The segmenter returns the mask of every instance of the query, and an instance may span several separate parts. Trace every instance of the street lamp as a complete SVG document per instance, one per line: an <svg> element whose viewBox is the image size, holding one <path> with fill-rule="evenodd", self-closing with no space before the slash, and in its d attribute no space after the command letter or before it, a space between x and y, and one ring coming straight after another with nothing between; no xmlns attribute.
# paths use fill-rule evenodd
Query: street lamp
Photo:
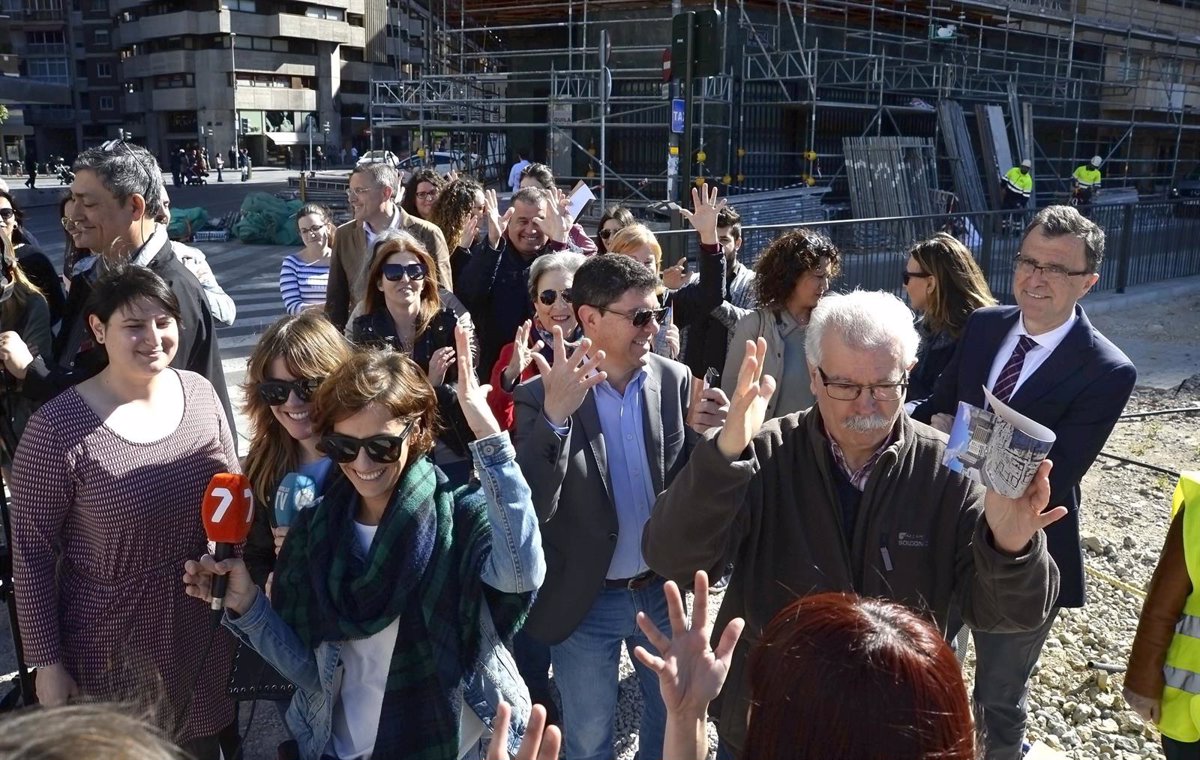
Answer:
<svg viewBox="0 0 1200 760"><path fill-rule="evenodd" d="M311 113L306 116L306 130L308 137L308 171L310 178L315 176L313 164L313 133L315 130L315 119Z"/></svg>

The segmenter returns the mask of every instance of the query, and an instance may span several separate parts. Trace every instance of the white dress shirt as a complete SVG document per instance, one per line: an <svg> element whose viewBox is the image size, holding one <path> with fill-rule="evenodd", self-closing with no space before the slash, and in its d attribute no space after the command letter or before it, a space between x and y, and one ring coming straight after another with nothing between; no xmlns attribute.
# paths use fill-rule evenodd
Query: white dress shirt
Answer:
<svg viewBox="0 0 1200 760"><path fill-rule="evenodd" d="M1040 335L1030 335L1026 328L1023 314L999 346L993 360L987 383L988 390L993 390L1003 368L1008 361L1022 336L1028 335L1036 344L1025 355L1023 365L1013 390L1013 396L1022 385L1049 357L1060 344L1075 324L1078 318L1073 311L1069 319L1060 326Z"/></svg>

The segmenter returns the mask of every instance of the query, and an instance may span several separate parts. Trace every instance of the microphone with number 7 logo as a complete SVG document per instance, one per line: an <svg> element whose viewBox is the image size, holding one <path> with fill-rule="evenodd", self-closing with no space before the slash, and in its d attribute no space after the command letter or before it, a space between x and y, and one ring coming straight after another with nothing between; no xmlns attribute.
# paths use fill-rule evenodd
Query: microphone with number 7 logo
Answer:
<svg viewBox="0 0 1200 760"><path fill-rule="evenodd" d="M202 513L207 539L215 544L214 559L220 562L232 556L234 547L245 542L248 536L253 518L253 502L249 480L242 474L218 473L212 477L206 489L202 504ZM227 586L227 577L222 575L213 577L211 610L221 610L224 605L224 598Z"/></svg>

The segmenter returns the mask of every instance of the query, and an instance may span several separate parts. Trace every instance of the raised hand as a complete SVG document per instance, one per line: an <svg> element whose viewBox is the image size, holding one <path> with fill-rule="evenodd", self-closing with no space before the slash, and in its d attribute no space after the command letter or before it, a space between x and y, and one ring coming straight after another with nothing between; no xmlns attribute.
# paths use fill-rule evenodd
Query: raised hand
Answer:
<svg viewBox="0 0 1200 760"><path fill-rule="evenodd" d="M545 191L547 199L547 205L544 209L544 218L540 218L533 223L544 232L549 239L561 243L565 242L571 226L569 207L569 197L565 196L556 186Z"/></svg>
<svg viewBox="0 0 1200 760"><path fill-rule="evenodd" d="M691 191L693 210L680 209L680 214L689 221L699 234L701 243L707 245L718 245L717 228L717 220L719 211L727 205L727 199L717 199L718 191L716 186L710 187L707 183L703 183L699 188L693 187Z"/></svg>
<svg viewBox="0 0 1200 760"><path fill-rule="evenodd" d="M529 337L532 330L532 320L527 320L518 327L514 340L512 357L503 372L506 387L517 383L525 370L533 360L532 356L535 352L539 352L544 345L541 339L531 346L529 342Z"/></svg>
<svg viewBox="0 0 1200 760"><path fill-rule="evenodd" d="M1031 483L1020 497L1010 499L989 488L985 492L984 507L985 517L991 530L996 548L1011 554L1022 553L1037 532L1067 515L1067 507L1060 506L1047 510L1050 494L1049 475L1053 463L1048 459L1041 463Z"/></svg>
<svg viewBox="0 0 1200 760"><path fill-rule="evenodd" d="M745 355L739 371L735 390L723 428L717 438L717 445L722 454L731 461L738 457L758 432L765 420L767 403L776 388L776 382L771 376L762 374L762 365L767 349L765 338L760 337L755 341L747 341Z"/></svg>
<svg viewBox="0 0 1200 760"><path fill-rule="evenodd" d="M672 633L669 638L642 612L637 613L637 623L652 645L660 652L655 656L640 646L636 647L634 653L637 659L659 676L661 694L668 714L699 718L706 713L709 702L718 695L728 675L731 657L745 624L743 618L734 618L725 628L715 651L710 648L711 626L708 621L708 580L705 571L695 573L692 617L688 622L680 589L673 581L668 581L664 587Z"/></svg>
<svg viewBox="0 0 1200 760"><path fill-rule="evenodd" d="M450 347L443 347L434 351L430 359L427 377L431 385L437 386L445 382L445 376L449 367L453 364L455 357L455 350Z"/></svg>
<svg viewBox="0 0 1200 760"><path fill-rule="evenodd" d="M34 360L29 348L20 336L15 331L6 331L0 334L0 361L4 366L14 377L21 379L25 377L29 364Z"/></svg>
<svg viewBox="0 0 1200 760"><path fill-rule="evenodd" d="M518 752L513 760L558 760L562 739L561 732L556 726L547 726L547 716L545 708L540 705L534 705ZM508 745L508 732L511 715L511 708L507 702L502 701L497 705L493 734L487 754L487 760L509 760L507 749Z"/></svg>
<svg viewBox="0 0 1200 760"><path fill-rule="evenodd" d="M668 353L668 358L674 359L678 359L681 348L681 334L677 325L672 321L668 321L661 329L666 331L664 339Z"/></svg>
<svg viewBox="0 0 1200 760"><path fill-rule="evenodd" d="M456 354L458 365L458 378L455 387L456 395L465 418L478 440L501 432L502 430L487 402L487 396L492 386L479 384L475 371L470 331L460 323L455 326Z"/></svg>
<svg viewBox="0 0 1200 760"><path fill-rule="evenodd" d="M661 276L664 286L671 290L678 290L688 283L688 261L686 257L682 257L674 266L664 269Z"/></svg>
<svg viewBox="0 0 1200 760"><path fill-rule="evenodd" d="M570 356L566 355L565 343L561 328L557 325L552 328L554 344L554 365L550 365L540 353L531 354L542 376L545 397L543 405L543 413L552 424L561 427L566 425L569 418L579 407L591 389L607 378L606 372L596 370L606 354L601 350L590 357L586 354L591 345L591 340L584 338Z"/></svg>
<svg viewBox="0 0 1200 760"><path fill-rule="evenodd" d="M473 246L477 238L480 220L479 215L471 214L465 223L457 243L458 247L469 249Z"/></svg>
<svg viewBox="0 0 1200 760"><path fill-rule="evenodd" d="M488 224L488 239L492 248L498 248L514 211L511 207L501 216L499 212L499 202L495 189L485 190L485 212Z"/></svg>

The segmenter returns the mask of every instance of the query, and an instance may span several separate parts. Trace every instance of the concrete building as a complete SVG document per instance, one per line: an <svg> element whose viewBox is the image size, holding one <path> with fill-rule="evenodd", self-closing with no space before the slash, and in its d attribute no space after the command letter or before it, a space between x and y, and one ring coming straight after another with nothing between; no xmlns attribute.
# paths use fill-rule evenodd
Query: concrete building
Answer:
<svg viewBox="0 0 1200 760"><path fill-rule="evenodd" d="M25 131L4 124L5 151L24 154L27 146L39 153L72 156L80 149L116 136L121 128L162 157L181 148L202 147L226 153L236 144L248 149L256 164L283 162L289 148L297 168L308 153L311 128L312 145L335 157L343 147L369 145L367 104L370 80L420 75L424 62L423 38L428 14L406 0L0 0L0 13L6 16L12 61L8 65L25 80L70 86L69 103L27 106L0 90L0 102L24 112Z"/></svg>

